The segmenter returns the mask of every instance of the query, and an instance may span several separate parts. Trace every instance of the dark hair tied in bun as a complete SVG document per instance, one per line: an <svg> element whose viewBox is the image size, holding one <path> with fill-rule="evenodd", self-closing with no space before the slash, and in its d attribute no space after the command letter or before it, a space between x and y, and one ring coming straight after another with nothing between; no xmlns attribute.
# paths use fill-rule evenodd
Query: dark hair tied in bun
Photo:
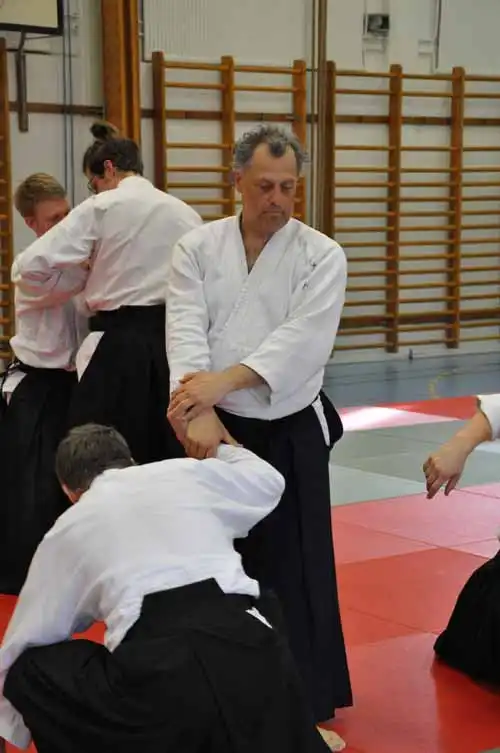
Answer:
<svg viewBox="0 0 500 753"><path fill-rule="evenodd" d="M92 135L96 141L103 142L109 141L115 138L119 137L119 130L112 124L105 121L98 121L93 123L90 129Z"/></svg>
<svg viewBox="0 0 500 753"><path fill-rule="evenodd" d="M82 164L83 174L103 177L105 172L105 163L110 161L117 170L126 173L143 174L143 165L139 147L133 140L122 137L119 130L111 123L104 121L97 121L91 126L90 130L94 140L84 153Z"/></svg>

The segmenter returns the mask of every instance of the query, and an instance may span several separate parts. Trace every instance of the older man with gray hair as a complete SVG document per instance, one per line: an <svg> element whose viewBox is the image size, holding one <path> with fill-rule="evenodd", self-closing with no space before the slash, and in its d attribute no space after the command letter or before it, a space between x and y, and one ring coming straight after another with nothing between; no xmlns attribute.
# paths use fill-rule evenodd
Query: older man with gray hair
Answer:
<svg viewBox="0 0 500 753"><path fill-rule="evenodd" d="M169 418L190 457L212 457L220 441L237 441L274 465L286 478L286 489L276 510L239 544L246 572L277 593L284 611L287 632L318 723L333 718L336 708L350 706L352 698L338 603L330 514L329 453L342 434L342 425L336 410L322 391L324 369L333 348L345 297L346 259L342 248L332 239L293 218L296 193L305 156L300 142L285 130L272 125L264 125L243 135L234 149L235 185L242 198L242 213L199 227L185 235L174 249L168 281L167 304L167 350L171 373Z"/></svg>

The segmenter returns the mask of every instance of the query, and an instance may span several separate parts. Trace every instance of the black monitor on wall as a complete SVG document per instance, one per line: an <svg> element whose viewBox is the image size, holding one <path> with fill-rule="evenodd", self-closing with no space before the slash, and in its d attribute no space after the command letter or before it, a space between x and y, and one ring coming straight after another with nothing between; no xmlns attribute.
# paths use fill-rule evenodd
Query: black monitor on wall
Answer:
<svg viewBox="0 0 500 753"><path fill-rule="evenodd" d="M63 0L0 0L0 31L22 32L26 34L59 35L63 34L64 15Z"/></svg>

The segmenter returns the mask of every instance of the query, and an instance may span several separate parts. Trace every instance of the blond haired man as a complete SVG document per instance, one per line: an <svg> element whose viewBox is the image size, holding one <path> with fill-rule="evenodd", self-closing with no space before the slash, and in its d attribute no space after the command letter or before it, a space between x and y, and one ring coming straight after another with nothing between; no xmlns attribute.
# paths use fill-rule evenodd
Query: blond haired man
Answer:
<svg viewBox="0 0 500 753"><path fill-rule="evenodd" d="M32 300L16 288L14 296L16 331L10 342L13 358L0 383L0 471L3 481L2 505L0 511L0 576L0 593L17 594L22 586L32 556L38 544L60 513L66 509L66 502L60 491L54 471L54 453L66 429L68 406L75 378L74 357L85 325L73 302L46 308L34 307ZM26 178L17 188L14 199L15 208L37 237L41 237L69 213L70 208L64 187L52 175L37 173ZM84 270L77 270L74 274L86 275Z"/></svg>

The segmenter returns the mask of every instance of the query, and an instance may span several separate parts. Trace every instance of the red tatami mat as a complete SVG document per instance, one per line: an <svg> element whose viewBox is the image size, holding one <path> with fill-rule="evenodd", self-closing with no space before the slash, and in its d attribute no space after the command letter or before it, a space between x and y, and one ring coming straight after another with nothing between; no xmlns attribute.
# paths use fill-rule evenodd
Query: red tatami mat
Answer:
<svg viewBox="0 0 500 753"><path fill-rule="evenodd" d="M394 404L387 406L395 409L430 415L436 415L453 419L466 419L471 418L476 409L476 397L466 396L465 397L445 398L438 398L411 403L398 404Z"/></svg>
<svg viewBox="0 0 500 753"><path fill-rule="evenodd" d="M476 494L482 496L492 497L493 498L500 499L500 482L495 482L497 483L492 483L470 487L466 490L470 493ZM499 517L499 529L500 527L500 515Z"/></svg>
<svg viewBox="0 0 500 753"><path fill-rule="evenodd" d="M423 424L436 423L449 421L449 418L435 414L426 414L408 410L389 408L391 407L375 407L357 408L348 408L340 411L341 416L345 432L364 430L368 430L390 428Z"/></svg>
<svg viewBox="0 0 500 753"><path fill-rule="evenodd" d="M334 525L340 523L357 525L370 530L401 537L435 546L453 547L465 543L481 541L494 538L500 526L500 503L498 499L460 489L448 497L441 494L429 501L423 493L406 497L360 503L336 507L333 512Z"/></svg>
<svg viewBox="0 0 500 753"><path fill-rule="evenodd" d="M357 406L344 408L340 411L345 430L350 431L390 428L415 425L423 423L433 423L470 418L474 414L476 406L476 397L461 397L459 398L438 398L430 400L408 403L371 406Z"/></svg>
<svg viewBox="0 0 500 753"><path fill-rule="evenodd" d="M500 746L500 698L480 688L458 674L444 667L433 663L433 644L436 636L423 633L393 638L379 643L354 646L350 648L349 659L356 701L354 708L341 712L334 726L336 730L349 744L346 753L479 753Z"/></svg>
<svg viewBox="0 0 500 753"><path fill-rule="evenodd" d="M334 521L335 555L337 564L345 564L353 562L359 562L419 551L431 548L431 545L388 533L368 529L363 526L344 521L335 516Z"/></svg>
<svg viewBox="0 0 500 753"><path fill-rule="evenodd" d="M343 565L338 570L338 582L342 605L357 611L367 613L382 619L404 625L423 632L440 632L445 626L457 595L467 577L485 560L477 556L449 549L436 548L430 550Z"/></svg>
<svg viewBox="0 0 500 753"><path fill-rule="evenodd" d="M355 701L354 708L338 712L333 728L348 742L347 753L483 753L500 748L500 695L476 685L459 674L434 661L433 647L437 634L445 627L458 594L470 573L496 552L498 543L494 537L500 521L500 499L485 495L485 489L500 496L499 488L479 487L429 501L422 495L336 507L332 513L340 602Z"/></svg>

